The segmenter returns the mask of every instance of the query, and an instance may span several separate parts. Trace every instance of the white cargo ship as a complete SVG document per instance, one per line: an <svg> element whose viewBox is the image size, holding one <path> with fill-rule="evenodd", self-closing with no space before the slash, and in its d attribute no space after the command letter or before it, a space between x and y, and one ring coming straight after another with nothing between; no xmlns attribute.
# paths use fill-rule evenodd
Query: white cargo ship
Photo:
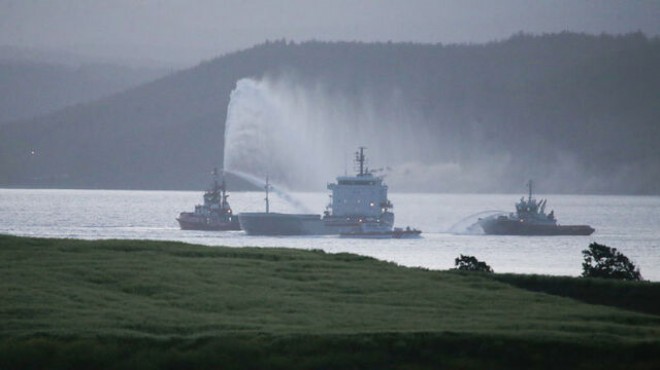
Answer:
<svg viewBox="0 0 660 370"><path fill-rule="evenodd" d="M335 183L328 184L328 189L332 192L331 201L323 215L311 214L287 214L270 212L268 202L268 194L266 198L266 212L242 213L238 215L241 227L248 235L329 235L334 234L348 236L359 236L367 233L372 236L374 233L386 236L393 235L394 215L392 211L393 207L387 196L388 188L383 182L382 178L374 175L365 165L364 147L360 147L359 151L355 153L355 160L357 172L355 176L338 176ZM265 184L268 193L269 184Z"/></svg>

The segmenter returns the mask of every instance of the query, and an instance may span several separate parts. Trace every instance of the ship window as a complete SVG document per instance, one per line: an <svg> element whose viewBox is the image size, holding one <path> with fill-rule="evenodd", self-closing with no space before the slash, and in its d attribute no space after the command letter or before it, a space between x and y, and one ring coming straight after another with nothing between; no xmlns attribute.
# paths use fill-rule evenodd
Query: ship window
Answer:
<svg viewBox="0 0 660 370"><path fill-rule="evenodd" d="M353 180L342 180L338 181L339 186L340 185L375 185L378 183L375 181L371 180L367 181Z"/></svg>

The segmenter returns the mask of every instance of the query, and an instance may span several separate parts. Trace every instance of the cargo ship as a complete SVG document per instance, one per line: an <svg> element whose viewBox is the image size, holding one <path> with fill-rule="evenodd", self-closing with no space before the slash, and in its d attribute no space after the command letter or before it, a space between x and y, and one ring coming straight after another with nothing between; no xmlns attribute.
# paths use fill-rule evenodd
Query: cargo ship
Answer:
<svg viewBox="0 0 660 370"><path fill-rule="evenodd" d="M240 226L238 217L234 215L230 206L227 200L226 185L224 177L220 183L218 180L218 172L215 168L213 174L213 181L210 187L203 195L203 204L195 206L194 212L181 212L177 220L182 230L206 230L213 231L240 230Z"/></svg>
<svg viewBox="0 0 660 370"><path fill-rule="evenodd" d="M332 192L331 199L323 215L317 214L291 214L271 212L269 208L268 192L270 186L266 182L266 212L240 213L238 217L242 229L249 235L358 235L365 232L365 226L384 234L393 235L394 214L392 210L393 206L388 197L388 188L381 177L376 176L366 167L365 148L360 146L359 151L355 153L356 175L352 176L338 176L335 183L328 184L327 188Z"/></svg>
<svg viewBox="0 0 660 370"><path fill-rule="evenodd" d="M553 211L547 214L544 212L548 200L542 200L538 201L532 197L532 190L533 184L531 180L527 184L529 192L527 199L522 198L516 205L516 212L508 215L497 215L490 217L479 219L478 222L485 234L498 235L590 235L596 230L588 225L559 225Z"/></svg>

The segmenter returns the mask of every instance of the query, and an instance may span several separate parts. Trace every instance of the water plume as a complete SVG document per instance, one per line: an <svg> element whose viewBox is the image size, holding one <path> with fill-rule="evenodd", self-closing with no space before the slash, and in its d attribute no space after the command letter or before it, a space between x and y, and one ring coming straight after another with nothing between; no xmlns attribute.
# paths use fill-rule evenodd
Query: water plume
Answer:
<svg viewBox="0 0 660 370"><path fill-rule="evenodd" d="M394 92L385 101L375 100L365 94L355 98L349 98L344 94L334 93L320 84L300 83L291 78L281 77L277 79L267 78L257 80L248 78L239 80L231 94L226 123L224 163L225 170L239 172L263 179L267 176L275 182L294 190L324 191L327 183L334 180L337 175L354 173L352 158L357 147L366 145L370 168L393 166L403 163L421 163L430 157L437 144L432 135L417 129L428 125L414 125L411 121L418 118L406 111L405 99ZM389 171L391 175L400 176L403 181L412 174Z"/></svg>
<svg viewBox="0 0 660 370"><path fill-rule="evenodd" d="M302 213L314 213L300 201L292 196L278 185L273 184L269 181L268 185L269 187L269 191L273 192L282 199L294 207L298 211ZM242 179L259 188L265 189L266 184L264 180L255 176L240 171L232 170L225 170L226 173L229 173Z"/></svg>

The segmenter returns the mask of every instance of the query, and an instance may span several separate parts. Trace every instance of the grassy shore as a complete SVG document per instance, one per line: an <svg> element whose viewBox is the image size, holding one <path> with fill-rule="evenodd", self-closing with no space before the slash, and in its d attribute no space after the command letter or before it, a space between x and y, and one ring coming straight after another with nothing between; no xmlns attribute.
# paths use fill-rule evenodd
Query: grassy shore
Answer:
<svg viewBox="0 0 660 370"><path fill-rule="evenodd" d="M435 368L441 366L477 368L580 367L657 368L660 364L660 318L657 311L660 295L660 283L611 283L607 281L513 275L492 275L406 268L362 256L287 249L205 247L172 242L128 241L91 241L0 237L0 368L66 367L127 368Z"/></svg>

